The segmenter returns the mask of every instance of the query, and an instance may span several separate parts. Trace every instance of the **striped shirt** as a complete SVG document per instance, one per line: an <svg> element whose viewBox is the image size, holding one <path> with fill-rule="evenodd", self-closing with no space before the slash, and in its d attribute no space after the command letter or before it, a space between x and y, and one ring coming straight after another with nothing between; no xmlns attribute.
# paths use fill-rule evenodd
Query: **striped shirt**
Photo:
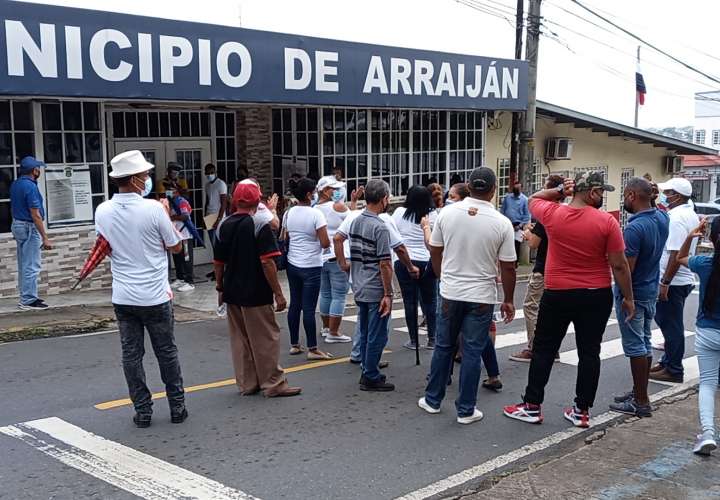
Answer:
<svg viewBox="0 0 720 500"><path fill-rule="evenodd" d="M390 234L384 222L375 214L366 210L353 221L349 229L349 234L344 234L350 241L351 276L353 292L356 301L361 302L376 303L381 301L384 295L384 290L380 270L380 261L391 261Z"/></svg>

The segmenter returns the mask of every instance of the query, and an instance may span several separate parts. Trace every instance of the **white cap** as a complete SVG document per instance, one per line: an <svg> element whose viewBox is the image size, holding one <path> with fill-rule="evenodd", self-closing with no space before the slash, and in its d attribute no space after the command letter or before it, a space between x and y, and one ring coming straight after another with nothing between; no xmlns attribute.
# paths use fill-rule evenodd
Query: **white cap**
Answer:
<svg viewBox="0 0 720 500"><path fill-rule="evenodd" d="M658 190L663 191L671 190L681 195L688 197L692 196L692 184L687 179L679 177L675 177L664 183L658 183Z"/></svg>
<svg viewBox="0 0 720 500"><path fill-rule="evenodd" d="M112 170L109 174L110 177L115 178L120 178L127 177L149 171L154 168L154 165L148 162L140 151L136 150L131 150L119 154L113 158L110 162Z"/></svg>
<svg viewBox="0 0 720 500"><path fill-rule="evenodd" d="M338 189L344 187L345 183L337 180L333 175L323 176L318 182L317 187L318 192L320 192L329 187L329 188Z"/></svg>

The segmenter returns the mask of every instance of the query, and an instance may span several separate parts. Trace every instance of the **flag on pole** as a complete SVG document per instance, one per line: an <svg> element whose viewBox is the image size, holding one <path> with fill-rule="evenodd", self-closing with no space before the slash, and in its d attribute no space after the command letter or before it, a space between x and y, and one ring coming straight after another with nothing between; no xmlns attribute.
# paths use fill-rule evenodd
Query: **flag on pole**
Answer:
<svg viewBox="0 0 720 500"><path fill-rule="evenodd" d="M640 66L638 62L636 72L636 84L637 100L640 105L644 105L645 100L646 88L643 76L641 72Z"/></svg>

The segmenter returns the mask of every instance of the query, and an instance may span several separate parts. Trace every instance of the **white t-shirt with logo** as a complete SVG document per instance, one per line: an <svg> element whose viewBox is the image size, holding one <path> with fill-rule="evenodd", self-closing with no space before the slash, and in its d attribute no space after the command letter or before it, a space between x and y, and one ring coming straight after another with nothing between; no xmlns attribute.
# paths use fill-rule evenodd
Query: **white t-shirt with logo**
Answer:
<svg viewBox="0 0 720 500"><path fill-rule="evenodd" d="M317 235L317 230L328 225L324 213L317 208L298 205L288 209L285 218L285 227L289 236L288 262L295 267L302 268L322 267L322 248Z"/></svg>
<svg viewBox="0 0 720 500"><path fill-rule="evenodd" d="M660 277L662 279L667 267L671 251L679 251L689 234L699 226L699 217L694 210L692 205L689 203L670 209L668 213L670 219L669 234L660 262ZM678 286L693 285L695 281L693 272L688 268L684 266L680 266L671 283L671 286ZM691 256L695 255L697 243L697 239L694 239L689 254Z"/></svg>
<svg viewBox="0 0 720 500"><path fill-rule="evenodd" d="M227 195L228 190L225 182L218 178L217 178L212 182L207 182L205 185L205 190L207 201L205 209L206 214L216 214L220 212L221 204L221 195Z"/></svg>
<svg viewBox="0 0 720 500"><path fill-rule="evenodd" d="M182 241L163 206L155 200L145 199L134 193L119 193L98 206L95 216L96 231L108 241L112 250L110 255L113 280L112 285L112 303L122 305L147 306L159 305L172 300L173 296L168 279L167 247L171 247Z"/></svg>
<svg viewBox="0 0 720 500"><path fill-rule="evenodd" d="M496 278L498 261L511 262L516 260L513 226L509 220L497 211L491 203L468 197L463 201L444 207L437 219L431 238L430 244L435 247L443 247L442 270L440 293L442 297L451 300L487 304L497 304Z"/></svg>

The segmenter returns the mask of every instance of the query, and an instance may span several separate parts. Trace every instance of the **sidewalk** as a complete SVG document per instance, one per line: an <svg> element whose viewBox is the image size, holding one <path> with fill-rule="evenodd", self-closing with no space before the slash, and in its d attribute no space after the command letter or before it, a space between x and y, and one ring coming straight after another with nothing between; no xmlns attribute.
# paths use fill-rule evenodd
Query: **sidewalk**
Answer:
<svg viewBox="0 0 720 500"><path fill-rule="evenodd" d="M90 291L68 291L62 294L44 297L50 308L44 311L19 311L17 298L0 298L0 342L39 337L58 336L70 334L83 333L113 328L115 319L111 301L111 290L107 289ZM211 265L195 266L195 291L182 293L176 292L174 299L176 320L180 322L216 318L217 296L214 281L209 281L204 277L211 269ZM285 271L278 274L286 299L290 297L289 288ZM532 266L521 266L518 270L518 281L526 280ZM352 295L348 294L348 305L354 305ZM399 288L396 284L396 298L400 299Z"/></svg>
<svg viewBox="0 0 720 500"><path fill-rule="evenodd" d="M497 483L490 479L475 493L465 492L462 499L483 500L498 500L523 498L592 499L614 500L625 499L700 499L720 497L719 469L720 463L719 455L704 457L693 455L692 448L698 426L696 391L690 391L660 405L652 418L641 419L631 418L619 424L600 431L577 444L579 450L555 452L551 456L538 458L524 470L506 473Z"/></svg>

